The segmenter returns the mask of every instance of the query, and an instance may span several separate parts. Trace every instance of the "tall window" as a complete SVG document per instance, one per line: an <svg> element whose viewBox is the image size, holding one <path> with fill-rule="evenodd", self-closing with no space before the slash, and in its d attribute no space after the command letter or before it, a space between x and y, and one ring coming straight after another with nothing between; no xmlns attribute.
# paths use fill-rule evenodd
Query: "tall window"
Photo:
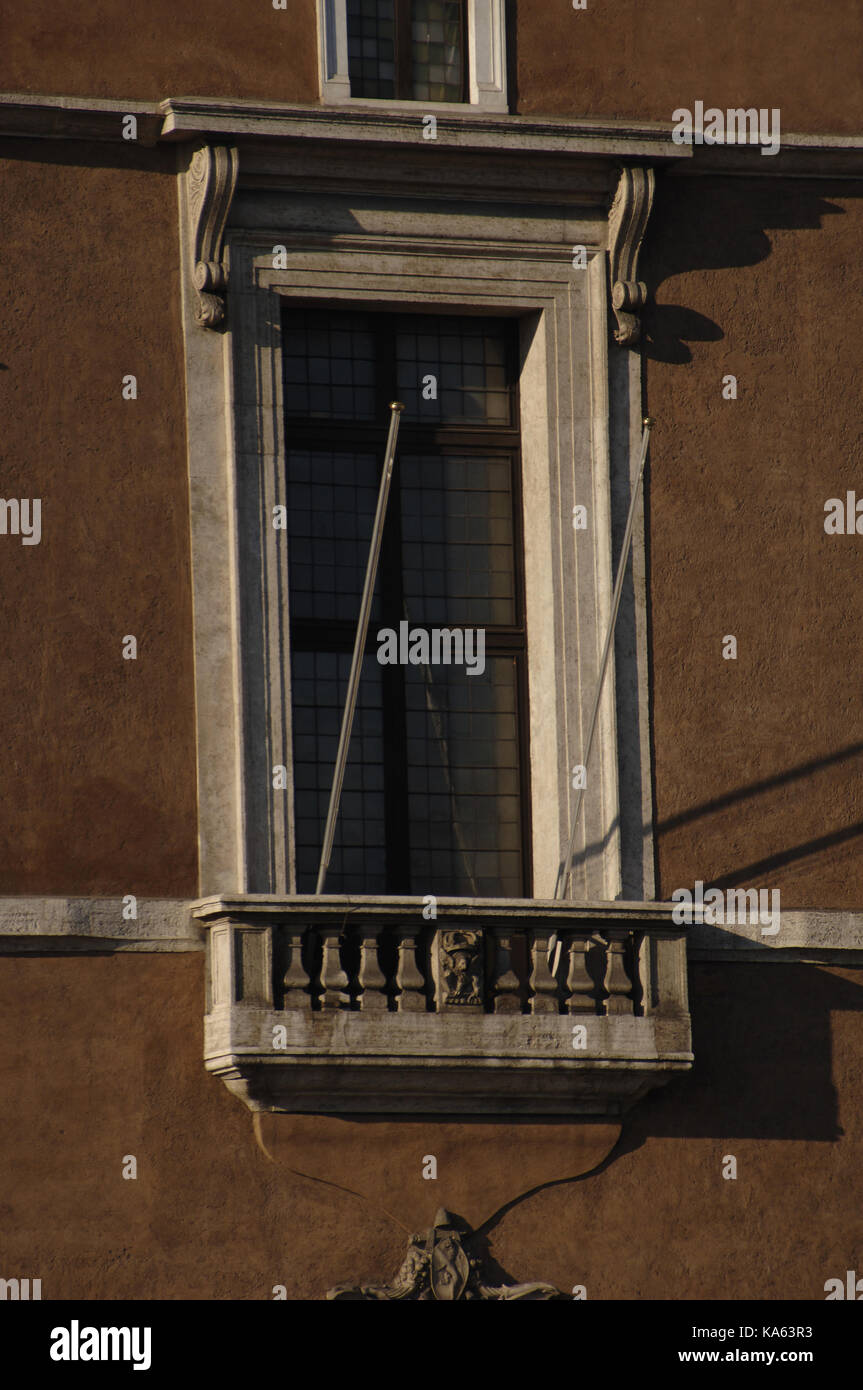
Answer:
<svg viewBox="0 0 863 1390"><path fill-rule="evenodd" d="M516 376L516 324L500 319L287 309L283 319L296 851L298 891L314 889L389 417L388 402L397 397L405 403L361 685L327 889L332 892L529 896L526 657L521 558L520 460ZM424 663L419 631L433 644L435 632L462 635L465 662L446 661L447 641ZM398 634L405 663L380 661L384 630Z"/></svg>
<svg viewBox="0 0 863 1390"><path fill-rule="evenodd" d="M348 62L351 95L355 97L418 100L459 103L467 100L467 50L464 0L347 0Z"/></svg>

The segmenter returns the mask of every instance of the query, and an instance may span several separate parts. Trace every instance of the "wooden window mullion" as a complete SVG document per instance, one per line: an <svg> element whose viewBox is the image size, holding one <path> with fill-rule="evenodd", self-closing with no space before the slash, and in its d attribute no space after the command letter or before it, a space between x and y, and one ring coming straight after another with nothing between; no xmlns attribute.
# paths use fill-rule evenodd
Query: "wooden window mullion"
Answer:
<svg viewBox="0 0 863 1390"><path fill-rule="evenodd" d="M461 90L460 99L462 103L470 103L469 63L467 21L467 7L466 0L462 0L459 9L459 16L461 55Z"/></svg>
<svg viewBox="0 0 863 1390"><path fill-rule="evenodd" d="M412 96L412 7L411 0L394 0L395 38L395 99L409 100Z"/></svg>

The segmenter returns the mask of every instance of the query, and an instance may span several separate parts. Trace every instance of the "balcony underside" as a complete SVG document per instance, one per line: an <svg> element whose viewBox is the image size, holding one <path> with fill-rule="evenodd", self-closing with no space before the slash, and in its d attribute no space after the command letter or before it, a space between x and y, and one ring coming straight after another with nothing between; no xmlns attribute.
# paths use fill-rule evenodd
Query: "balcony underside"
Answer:
<svg viewBox="0 0 863 1390"><path fill-rule="evenodd" d="M518 1015L513 1021L484 1016L472 1025L431 1015L420 1018L387 1015L376 1039L360 1016L347 1014L291 1020L289 1048L274 1054L271 1037L285 1015L246 1010L240 1020L228 1010L223 1018L210 1016L206 1026L206 1066L252 1109L300 1113L436 1115L619 1115L651 1089L691 1066L688 1020L596 1019L595 1056L573 1053L573 1021L568 1017L534 1019Z"/></svg>

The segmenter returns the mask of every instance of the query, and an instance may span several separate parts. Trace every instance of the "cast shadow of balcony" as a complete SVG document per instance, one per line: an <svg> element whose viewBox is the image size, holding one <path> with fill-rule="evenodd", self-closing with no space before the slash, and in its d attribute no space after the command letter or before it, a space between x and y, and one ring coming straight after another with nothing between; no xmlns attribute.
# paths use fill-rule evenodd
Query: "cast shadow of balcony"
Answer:
<svg viewBox="0 0 863 1390"><path fill-rule="evenodd" d="M839 1115L831 1016L843 1012L863 1012L863 979L858 953L848 956L848 967L830 953L828 934L810 949L802 947L784 959L779 941L744 943L746 961L728 949L726 960L691 958L689 970L689 1000L695 1061L692 1071L641 1101L628 1115L622 1138L611 1159L643 1143L646 1136L804 1140L830 1143L842 1137ZM706 823L786 787L798 792L818 775L860 758L863 742L859 741L690 807L656 823L657 835L690 827L697 837ZM780 844L705 879L705 888L749 885L863 835L863 823L858 821L793 844ZM703 928L691 945L702 948L707 939ZM763 964L752 956L763 949ZM848 1060L849 1075L859 1063ZM849 974L858 971L859 985Z"/></svg>
<svg viewBox="0 0 863 1390"><path fill-rule="evenodd" d="M477 1227L478 1237L489 1237L509 1212L541 1191L589 1181L614 1167L620 1159L641 1149L649 1138L717 1140L724 1145L743 1140L835 1143L841 1138L831 1039L831 1015L837 1012L863 1012L863 972L860 985L815 966L771 964L730 972L722 965L702 965L695 969L691 992L695 1062L693 1071L648 1094L627 1114L618 1143L601 1163L578 1176L551 1180L512 1197ZM849 1086L860 1070L860 1055L847 1061L846 1080Z"/></svg>
<svg viewBox="0 0 863 1390"><path fill-rule="evenodd" d="M858 983L821 966L773 961L764 965L751 963L731 972L725 964L701 962L690 969L690 998L695 1064L691 1073L648 1097L630 1112L617 1154L639 1147L648 1136L817 1142L832 1143L842 1138L830 1016L844 1012L863 1013L863 971ZM860 1059L850 1058L843 1068L849 1085Z"/></svg>

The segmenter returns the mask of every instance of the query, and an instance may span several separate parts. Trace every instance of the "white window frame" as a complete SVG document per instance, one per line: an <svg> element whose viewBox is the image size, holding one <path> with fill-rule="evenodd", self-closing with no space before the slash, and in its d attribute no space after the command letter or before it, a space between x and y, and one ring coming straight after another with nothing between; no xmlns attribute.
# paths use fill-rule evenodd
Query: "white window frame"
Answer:
<svg viewBox="0 0 863 1390"><path fill-rule="evenodd" d="M468 111L507 112L505 20L505 0L467 0L467 16L470 101L466 103L440 103L351 97L349 76L346 0L317 0L321 98L323 104L378 108L401 108L428 111Z"/></svg>

